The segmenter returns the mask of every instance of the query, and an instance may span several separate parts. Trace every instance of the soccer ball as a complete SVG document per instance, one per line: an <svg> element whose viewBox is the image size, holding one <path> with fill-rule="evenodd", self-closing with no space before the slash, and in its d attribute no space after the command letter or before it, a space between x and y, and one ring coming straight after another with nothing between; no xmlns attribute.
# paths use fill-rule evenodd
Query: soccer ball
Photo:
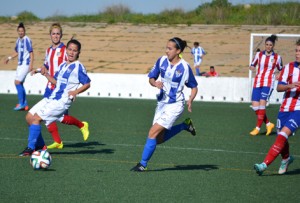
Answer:
<svg viewBox="0 0 300 203"><path fill-rule="evenodd" d="M30 159L30 163L33 168L33 169L37 170L42 169L46 169L50 167L52 160L52 158L49 152L45 150L38 150L33 152Z"/></svg>

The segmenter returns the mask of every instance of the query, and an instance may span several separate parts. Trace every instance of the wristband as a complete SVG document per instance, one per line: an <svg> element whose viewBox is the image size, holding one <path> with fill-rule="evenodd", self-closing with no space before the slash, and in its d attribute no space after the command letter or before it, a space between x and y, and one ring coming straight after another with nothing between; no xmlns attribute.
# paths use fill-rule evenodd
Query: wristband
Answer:
<svg viewBox="0 0 300 203"><path fill-rule="evenodd" d="M11 60L13 58L10 56L8 56L8 60Z"/></svg>

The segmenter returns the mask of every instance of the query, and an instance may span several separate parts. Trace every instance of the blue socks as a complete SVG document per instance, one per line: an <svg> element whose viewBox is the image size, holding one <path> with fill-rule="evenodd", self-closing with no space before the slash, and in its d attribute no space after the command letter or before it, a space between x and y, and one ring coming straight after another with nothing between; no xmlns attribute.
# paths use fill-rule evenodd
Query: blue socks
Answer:
<svg viewBox="0 0 300 203"><path fill-rule="evenodd" d="M42 126L33 124L29 126L29 132L28 143L28 147L34 150L38 141L39 138L39 137L43 137L41 135L41 127ZM39 141L42 142L40 139Z"/></svg>
<svg viewBox="0 0 300 203"><path fill-rule="evenodd" d="M164 142L165 142L177 134L183 130L187 129L187 125L183 123L179 124L175 126L172 126L170 130L165 130L164 138Z"/></svg>
<svg viewBox="0 0 300 203"><path fill-rule="evenodd" d="M27 105L26 102L26 92L24 87L23 84L20 84L16 85L16 86L18 97L19 103L21 106L25 106Z"/></svg>
<svg viewBox="0 0 300 203"><path fill-rule="evenodd" d="M200 76L200 69L198 68L196 68L196 75L199 76Z"/></svg>
<svg viewBox="0 0 300 203"><path fill-rule="evenodd" d="M143 153L142 154L142 158L140 162L144 167L146 167L148 162L150 159L156 148L157 143L156 140L157 139L153 139L147 138L146 143L144 147Z"/></svg>

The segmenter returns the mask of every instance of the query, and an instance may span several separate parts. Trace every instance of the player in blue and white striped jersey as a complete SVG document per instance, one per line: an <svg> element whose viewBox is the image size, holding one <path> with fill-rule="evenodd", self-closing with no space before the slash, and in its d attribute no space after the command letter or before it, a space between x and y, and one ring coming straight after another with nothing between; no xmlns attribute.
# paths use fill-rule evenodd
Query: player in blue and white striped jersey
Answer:
<svg viewBox="0 0 300 203"><path fill-rule="evenodd" d="M51 123L60 119L69 108L75 99L76 95L87 90L90 86L90 79L87 74L85 67L78 60L81 48L81 43L73 39L68 42L67 47L67 61L66 61L60 65L59 70L55 75L54 78L47 72L43 74L49 81L55 85L55 88L49 98L44 98L30 109L30 110L26 116L26 120L29 126L29 131L28 144L24 151L20 153L20 156L28 156L32 154L34 150L45 149L45 144L43 138L41 134L41 122L44 121L47 127Z"/></svg>
<svg viewBox="0 0 300 203"><path fill-rule="evenodd" d="M194 42L194 46L191 50L191 54L193 55L194 61L194 66L196 73L197 76L201 76L200 67L203 58L206 54L205 50L199 45L199 42Z"/></svg>
<svg viewBox="0 0 300 203"><path fill-rule="evenodd" d="M17 90L18 98L19 101L14 110L28 110L28 106L26 98L26 92L24 87L23 84L27 75L33 68L33 57L34 59L32 43L29 37L24 34L26 34L25 29L24 23L20 23L17 28L17 30L19 37L16 42L15 51L11 56L8 56L4 62L6 64L12 59L18 56L18 66L16 72L15 81L15 85Z"/></svg>
<svg viewBox="0 0 300 203"><path fill-rule="evenodd" d="M198 84L188 63L178 55L184 50L187 45L186 42L177 37L174 37L167 42L166 51L166 55L159 58L148 75L150 84L154 87L156 87L161 90L157 96L158 101L152 126L149 131L148 136L142 155L141 161L134 167L130 170L142 172L146 170L148 162L155 150L157 145L165 142L183 130L189 131L192 135L196 135L195 129L190 118L188 118L181 124L173 126L174 123L184 111L185 99L183 92L184 86L191 88L191 94L188 99L187 104L189 113L192 111L192 103L197 94L198 88L197 89Z"/></svg>

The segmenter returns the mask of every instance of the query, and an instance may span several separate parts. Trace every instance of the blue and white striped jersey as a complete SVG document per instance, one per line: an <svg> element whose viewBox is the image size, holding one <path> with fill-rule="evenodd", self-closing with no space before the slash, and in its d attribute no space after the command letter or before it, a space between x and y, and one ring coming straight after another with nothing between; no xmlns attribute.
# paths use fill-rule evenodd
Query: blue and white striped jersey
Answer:
<svg viewBox="0 0 300 203"><path fill-rule="evenodd" d="M85 84L90 83L90 79L87 74L85 67L79 61L75 61L75 62L68 64L65 62L60 65L60 70L56 73L54 77L57 81L56 86L51 95L49 98L52 99L57 100L61 100L65 103L68 104L72 102L69 98L68 92L71 91L76 90L80 84L84 85Z"/></svg>
<svg viewBox="0 0 300 203"><path fill-rule="evenodd" d="M33 50L32 43L29 37L25 36L22 39L20 38L17 39L16 43L15 50L18 54L18 65L29 65L30 63L30 53L34 51Z"/></svg>
<svg viewBox="0 0 300 203"><path fill-rule="evenodd" d="M188 63L182 58L177 64L173 66L168 59L167 56L163 56L158 59L156 63L148 75L149 78L153 78L157 79L160 75L163 83L163 88L157 96L157 100L161 102L168 103L173 103L185 100L183 92L184 86L185 85L190 88L195 88L198 84Z"/></svg>
<svg viewBox="0 0 300 203"><path fill-rule="evenodd" d="M196 48L194 47L193 49L192 47L191 54L193 54L194 58L194 63L196 63L200 61L202 57L202 56L206 54L205 50L201 47L200 46Z"/></svg>

